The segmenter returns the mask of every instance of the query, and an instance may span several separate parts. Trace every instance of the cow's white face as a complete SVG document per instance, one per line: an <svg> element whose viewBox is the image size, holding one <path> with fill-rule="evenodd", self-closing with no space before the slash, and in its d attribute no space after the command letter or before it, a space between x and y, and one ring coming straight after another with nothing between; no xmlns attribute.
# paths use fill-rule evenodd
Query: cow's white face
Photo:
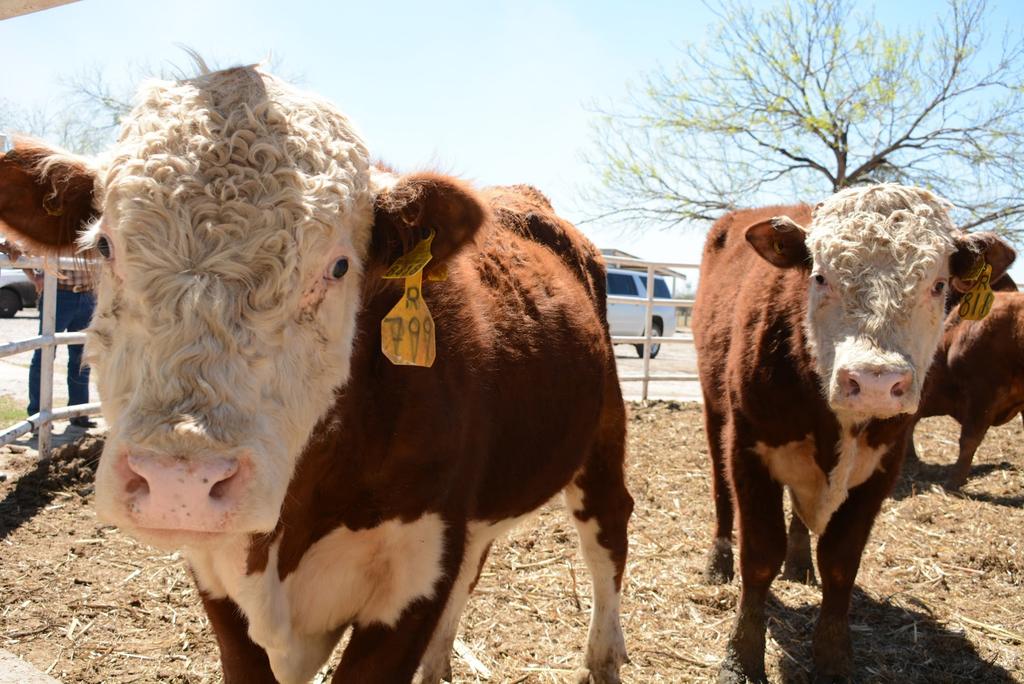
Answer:
<svg viewBox="0 0 1024 684"><path fill-rule="evenodd" d="M97 505L102 516L152 542L173 544L212 533L273 530L295 463L314 426L333 402L334 390L347 380L364 268L370 243L374 193L367 150L347 120L329 105L248 68L215 73L189 81L149 83L99 177L97 199L104 218L87 233L82 242L110 255L99 277L96 312L88 334L87 353L111 429L97 475Z"/></svg>
<svg viewBox="0 0 1024 684"><path fill-rule="evenodd" d="M956 233L947 213L950 205L926 190L891 184L844 189L815 208L809 231L782 216L750 227L746 237L765 259L780 267L800 267L808 278L806 332L824 397L841 422L850 424L917 411L922 387L941 335L946 294L951 280L951 264L956 261L972 270L982 257L991 259L1004 269L1013 258L1013 250L990 234L964 236Z"/></svg>
<svg viewBox="0 0 1024 684"><path fill-rule="evenodd" d="M38 249L65 254L78 246L101 261L95 314L87 335L86 356L98 385L110 432L97 474L96 500L100 515L148 541L165 546L221 543L221 536L269 532L275 528L296 464L316 425L336 402L336 390L350 381L352 355L363 295L399 299L398 285L383 287L378 280L388 266L431 233L431 267L440 265L473 240L490 215L474 189L448 176L426 172L397 177L371 168L366 147L343 115L322 99L295 90L252 67L240 67L179 82L151 82L144 87L115 147L100 160L78 157L20 137L13 150L0 155L0 228Z"/></svg>
<svg viewBox="0 0 1024 684"><path fill-rule="evenodd" d="M927 192L892 185L840 192L815 210L812 226L806 240L813 264L809 278L807 332L825 397L838 416L853 421L915 412L919 402L922 385L941 335L950 257L956 248L946 204Z"/></svg>

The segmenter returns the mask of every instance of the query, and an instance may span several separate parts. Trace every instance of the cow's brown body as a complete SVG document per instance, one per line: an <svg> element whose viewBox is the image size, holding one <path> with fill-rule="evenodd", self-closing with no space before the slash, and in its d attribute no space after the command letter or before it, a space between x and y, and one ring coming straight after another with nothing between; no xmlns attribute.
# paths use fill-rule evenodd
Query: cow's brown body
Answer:
<svg viewBox="0 0 1024 684"><path fill-rule="evenodd" d="M805 328L808 274L804 269L777 269L758 256L745 239L745 230L757 221L782 214L805 226L811 219L810 207L802 205L735 212L720 219L711 229L704 252L693 325L698 355L712 465L716 518L715 542L708 568L711 579L722 581L732 577L731 542L734 498L738 514L742 591L737 621L723 668L723 682L763 677L765 606L768 589L787 555L787 536L783 510L783 485L772 473L758 449L775 454L775 466L788 469L796 477L832 471L837 462L841 436L840 426L824 398L807 344ZM831 516L816 548L822 578L823 602L814 640L815 669L823 675L849 673L852 659L847 620L850 598L862 551L876 515L899 470L911 417L869 421L853 438L870 450L881 450L879 460L863 482L851 488L846 499ZM805 443L803 460L785 453L786 444Z"/></svg>
<svg viewBox="0 0 1024 684"><path fill-rule="evenodd" d="M989 428L1007 423L1024 410L1024 294L999 290L996 294L991 311L983 320L975 321L962 319L955 308L949 315L935 361L929 372L920 409L917 418L948 415L961 424L958 459L947 480L947 487L958 489L967 478L976 452ZM916 458L912 441L908 441L908 458ZM1004 278L1003 288L1012 287L1012 282Z"/></svg>
<svg viewBox="0 0 1024 684"><path fill-rule="evenodd" d="M626 655L618 612L632 502L624 481L625 415L605 313L605 276L601 256L575 228L558 217L543 194L525 185L479 191L451 177L430 173L400 175L372 163L367 147L340 110L251 66L210 72L203 65L194 79L146 82L114 148L103 160L77 157L21 137L0 158L0 231L42 253L67 254L82 250L97 261L97 306L86 344L110 430L96 480L98 514L148 543L182 551L191 567L220 646L227 683L308 682L329 657L344 631L352 632L333 681L438 683L445 675L460 616L494 538L562 491L595 583L585 666L587 680L615 684ZM389 323L389 337L403 331L420 366L393 365L382 349L382 323L401 301L410 320L403 328ZM432 255L422 284L381 277L419 244ZM436 343L436 357L417 355L429 334ZM429 305L431 320L415 302Z"/></svg>
<svg viewBox="0 0 1024 684"><path fill-rule="evenodd" d="M501 523L530 513L575 480L584 493L584 509L574 512L579 521L596 520L616 566L616 585L620 583L626 555L626 524L633 506L623 480L625 415L605 321L603 266L595 249L570 226L556 217L539 192L520 187L486 190L494 217L479 230L476 242L451 262L448 281L425 284L425 296L437 325L437 359L432 369L391 365L381 353L380 322L402 294L397 283L368 278L350 381L308 444L288 493L277 533L254 544L248 558L250 572L277 572L283 579L295 569L312 543L342 526L352 530L371 529L390 519L414 520L427 513L439 513L446 524L443 575L433 599L413 602L393 628L357 623L334 681L408 681L419 664L467 552L467 527L473 522ZM231 601L206 598L205 602L220 643L227 682L274 681L265 654L248 637ZM267 547L280 537L278 566L267 569ZM484 557L465 560L480 569Z"/></svg>
<svg viewBox="0 0 1024 684"><path fill-rule="evenodd" d="M237 684L307 681L350 627L351 637L333 679L339 682L409 682L418 670L422 682L438 682L445 673L459 618L494 538L561 491L580 533L584 556L594 578L594 608L583 676L594 682L615 682L626 653L617 610L627 550L627 523L634 505L624 482L625 413L605 315L605 275L600 253L571 225L557 217L544 195L526 185L478 191L443 175L419 174L403 178L376 199L348 379L302 449L274 531L258 535L231 533L183 541L221 650L225 681ZM435 227L434 263L447 267L447 280L424 279L422 295L434 319L437 355L431 368L392 365L381 351L381 322L403 295L402 281L381 279L386 267L428 234ZM68 225L49 225L42 204L32 213L14 200L23 195L38 199L49 185L57 202L66 186L30 164L48 152L21 141L0 167L0 225L22 240L55 251L68 251L75 228L96 212L88 203L65 218ZM72 160L67 176L82 186L88 170Z"/></svg>

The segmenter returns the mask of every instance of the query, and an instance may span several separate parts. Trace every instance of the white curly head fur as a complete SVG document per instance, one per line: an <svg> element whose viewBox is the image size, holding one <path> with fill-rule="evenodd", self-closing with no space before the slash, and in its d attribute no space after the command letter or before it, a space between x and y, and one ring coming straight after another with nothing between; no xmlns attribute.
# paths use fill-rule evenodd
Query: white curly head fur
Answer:
<svg viewBox="0 0 1024 684"><path fill-rule="evenodd" d="M228 452L259 461L250 492L251 509L239 511L234 527L243 530L272 529L298 455L314 425L331 405L335 389L347 381L364 262L369 246L374 196L369 152L348 119L323 99L296 90L254 67L241 67L175 82L146 82L116 144L100 169L96 198L104 218L85 238L86 244L107 238L114 256L99 279L96 315L88 335L87 351L112 429L98 475L98 507L105 516L125 524L116 486L103 486L120 451L170 453L196 458ZM349 259L349 273L338 283L322 275L341 257Z"/></svg>
<svg viewBox="0 0 1024 684"><path fill-rule="evenodd" d="M955 248L954 228L948 216L949 204L926 189L891 184L849 188L839 192L815 208L806 243L813 260L813 275L824 277L824 285L810 284L808 334L826 396L834 399L838 393L837 372L845 368L871 369L913 373L913 382L907 394L907 403L915 407L941 331L944 296L936 296L936 283L949 276L949 258Z"/></svg>

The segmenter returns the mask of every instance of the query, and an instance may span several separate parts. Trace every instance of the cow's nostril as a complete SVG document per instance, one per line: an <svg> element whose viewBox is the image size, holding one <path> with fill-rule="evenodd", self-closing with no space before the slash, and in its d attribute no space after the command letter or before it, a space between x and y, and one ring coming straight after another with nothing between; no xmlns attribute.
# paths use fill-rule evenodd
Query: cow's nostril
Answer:
<svg viewBox="0 0 1024 684"><path fill-rule="evenodd" d="M858 395L861 390L860 384L855 377L855 372L844 369L839 372L838 382L843 396L850 397Z"/></svg>
<svg viewBox="0 0 1024 684"><path fill-rule="evenodd" d="M175 458L164 458L133 454L125 459L126 468L124 484L126 493L138 496L152 494L161 499L168 498L192 501L197 504L204 499L222 499L229 496L232 483L236 482L239 469L238 459L220 458L192 461Z"/></svg>
<svg viewBox="0 0 1024 684"><path fill-rule="evenodd" d="M125 485L125 489L126 493L144 495L149 493L149 485L147 480L141 476L135 475L128 480Z"/></svg>
<svg viewBox="0 0 1024 684"><path fill-rule="evenodd" d="M237 471L232 473L213 484L209 491L210 498L216 500L221 499L228 493L228 489L230 486L236 475Z"/></svg>
<svg viewBox="0 0 1024 684"><path fill-rule="evenodd" d="M904 396L910 388L911 380L911 375L908 373L891 386L891 395L896 398L900 398Z"/></svg>
<svg viewBox="0 0 1024 684"><path fill-rule="evenodd" d="M133 522L143 528L213 532L221 530L231 516L235 514L248 480L246 462L237 458L203 454L186 457L174 454L145 452L140 450L126 455L120 468L124 491L124 503Z"/></svg>
<svg viewBox="0 0 1024 684"><path fill-rule="evenodd" d="M138 467L135 459L130 457L123 460L125 471L124 489L127 494L141 496L149 495L150 489L150 485L148 480L143 473L143 469Z"/></svg>

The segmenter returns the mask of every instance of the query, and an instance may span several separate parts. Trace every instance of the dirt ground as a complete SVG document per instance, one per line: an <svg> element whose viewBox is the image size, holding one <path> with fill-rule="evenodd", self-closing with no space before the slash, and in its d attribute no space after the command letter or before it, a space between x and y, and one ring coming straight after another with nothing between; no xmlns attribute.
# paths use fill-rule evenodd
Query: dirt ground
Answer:
<svg viewBox="0 0 1024 684"><path fill-rule="evenodd" d="M1019 420L989 433L963 496L948 495L939 485L954 457L957 426L946 418L922 422L917 441L925 466L908 475L881 512L864 558L851 615L858 682L1024 682L1024 444ZM220 682L215 645L182 559L141 547L113 528L98 525L91 507L91 475L99 443L90 441L37 468L24 454L0 453L0 468L10 475L0 488L0 644L64 683ZM632 662L623 668L624 682L700 682L714 680L734 611L738 586L705 586L699 577L712 526L707 457L699 405L663 403L632 407L630 484L636 501L623 619ZM463 621L460 638L471 655L454 659L456 682L482 681L486 670L492 682L552 682L568 680L582 656L590 602L588 577L560 502L554 502L495 547ZM810 659L810 637L820 595L818 588L777 580L769 612L768 664L771 681L804 682Z"/></svg>

